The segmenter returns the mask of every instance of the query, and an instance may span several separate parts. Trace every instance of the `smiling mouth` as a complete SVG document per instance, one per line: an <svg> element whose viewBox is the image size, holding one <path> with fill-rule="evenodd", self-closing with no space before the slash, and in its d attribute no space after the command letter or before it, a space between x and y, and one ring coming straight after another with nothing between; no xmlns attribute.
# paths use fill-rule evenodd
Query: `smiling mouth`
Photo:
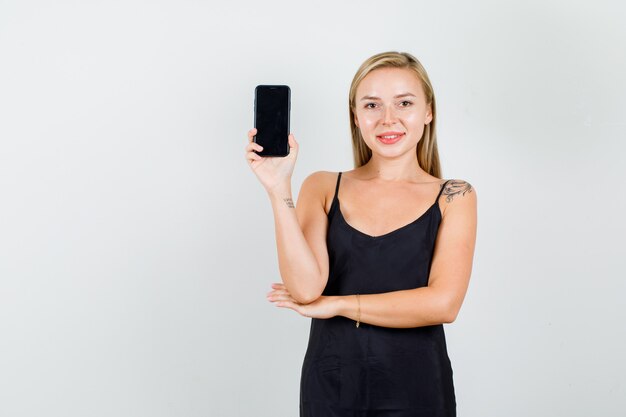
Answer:
<svg viewBox="0 0 626 417"><path fill-rule="evenodd" d="M395 143L401 139L405 134L400 132L395 132L391 133L390 131L390 133L386 133L382 135L378 135L376 136L378 140L385 144L391 144Z"/></svg>

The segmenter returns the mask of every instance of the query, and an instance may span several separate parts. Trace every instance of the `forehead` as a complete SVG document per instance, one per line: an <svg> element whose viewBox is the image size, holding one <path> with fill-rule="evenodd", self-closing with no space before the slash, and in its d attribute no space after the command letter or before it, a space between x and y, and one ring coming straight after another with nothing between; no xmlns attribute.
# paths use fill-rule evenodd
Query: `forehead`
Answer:
<svg viewBox="0 0 626 417"><path fill-rule="evenodd" d="M372 71L362 80L357 88L356 95L357 101L363 96L374 96L384 98L388 98L400 94L411 93L419 97L424 97L424 93L421 82L417 74L412 70L408 68L381 68Z"/></svg>

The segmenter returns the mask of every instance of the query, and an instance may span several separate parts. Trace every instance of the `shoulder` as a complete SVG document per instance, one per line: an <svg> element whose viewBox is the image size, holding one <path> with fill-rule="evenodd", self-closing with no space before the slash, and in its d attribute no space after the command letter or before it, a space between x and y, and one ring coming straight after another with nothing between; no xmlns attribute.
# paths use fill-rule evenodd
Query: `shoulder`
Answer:
<svg viewBox="0 0 626 417"><path fill-rule="evenodd" d="M461 198L466 196L466 195L475 197L476 191L472 184L465 180L459 179L450 179L446 180L442 180L441 184L444 188L441 194L446 196L446 201L449 202L453 201L456 198Z"/></svg>
<svg viewBox="0 0 626 417"><path fill-rule="evenodd" d="M325 208L326 213L334 194L339 172L323 171L315 171L307 176L304 180L300 189L299 196L303 196L305 200L311 201L313 200L321 203Z"/></svg>
<svg viewBox="0 0 626 417"><path fill-rule="evenodd" d="M327 189L332 185L333 191L338 177L339 172L321 171L315 171L307 176L304 180L302 186L310 189L314 189L321 192L327 191Z"/></svg>
<svg viewBox="0 0 626 417"><path fill-rule="evenodd" d="M338 172L324 171L316 171L306 176L305 181L316 183L332 181L336 181L337 177L339 173Z"/></svg>
<svg viewBox="0 0 626 417"><path fill-rule="evenodd" d="M444 216L446 212L473 211L476 211L477 199L476 188L468 181L461 179L449 179L441 182L440 187L443 187L440 200L444 206Z"/></svg>

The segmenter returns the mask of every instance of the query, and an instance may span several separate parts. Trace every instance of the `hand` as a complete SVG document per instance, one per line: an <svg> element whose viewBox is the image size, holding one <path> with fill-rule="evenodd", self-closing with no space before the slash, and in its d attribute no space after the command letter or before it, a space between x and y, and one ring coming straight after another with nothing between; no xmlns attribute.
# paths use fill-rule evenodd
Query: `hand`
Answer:
<svg viewBox="0 0 626 417"><path fill-rule="evenodd" d="M337 315L337 306L336 301L337 297L329 296L321 296L310 304L302 304L293 299L283 283L275 283L271 285L275 289L268 293L267 297L270 302L276 302L275 306L289 308L297 312L303 316L312 318L325 319L331 318Z"/></svg>
<svg viewBox="0 0 626 417"><path fill-rule="evenodd" d="M253 128L248 133L248 144L245 149L248 163L267 191L270 192L278 188L290 184L291 177L295 164L299 147L293 134L289 134L288 139L290 150L289 154L284 157L265 157L258 155L255 151L261 151L263 147L253 141L253 137L257 134L257 129Z"/></svg>

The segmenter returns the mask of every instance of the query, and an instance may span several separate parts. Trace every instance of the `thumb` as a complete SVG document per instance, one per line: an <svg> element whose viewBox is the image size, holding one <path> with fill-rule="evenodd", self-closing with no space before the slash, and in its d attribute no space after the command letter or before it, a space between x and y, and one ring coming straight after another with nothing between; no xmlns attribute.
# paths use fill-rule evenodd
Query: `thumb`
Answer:
<svg viewBox="0 0 626 417"><path fill-rule="evenodd" d="M293 149L297 150L298 148L298 144L296 140L295 141L295 137L293 134L289 134L288 138L288 142L291 149Z"/></svg>

